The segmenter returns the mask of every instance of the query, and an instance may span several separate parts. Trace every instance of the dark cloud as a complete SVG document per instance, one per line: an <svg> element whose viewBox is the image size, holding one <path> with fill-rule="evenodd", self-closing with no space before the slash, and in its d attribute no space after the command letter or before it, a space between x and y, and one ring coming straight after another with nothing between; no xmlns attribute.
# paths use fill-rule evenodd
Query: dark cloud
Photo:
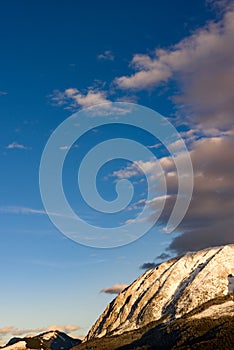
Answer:
<svg viewBox="0 0 234 350"><path fill-rule="evenodd" d="M175 237L167 250L173 251L179 254L189 251L199 250L207 247L234 243L234 236L233 232L234 222L234 154L234 137L230 136L229 137L209 138L197 141L193 144L191 152L191 157L194 169L194 190L192 200L186 215L177 229L182 235ZM166 225L172 209L175 203L177 189L176 182L171 177L167 177L171 194L166 200L165 208L160 219L161 224Z"/></svg>
<svg viewBox="0 0 234 350"><path fill-rule="evenodd" d="M111 287L102 289L100 292L102 293L111 294L118 294L126 288L129 286L126 284L115 284Z"/></svg>
<svg viewBox="0 0 234 350"><path fill-rule="evenodd" d="M213 246L217 246L229 244L234 244L234 236L233 231L234 219L227 220L229 221L224 221L216 222L208 227L204 227L192 229L188 229L181 235L175 238L170 245L168 249L176 252L179 254L184 253L188 251L195 251L203 249L209 247Z"/></svg>
<svg viewBox="0 0 234 350"><path fill-rule="evenodd" d="M234 224L234 47L233 43L234 33L234 2L226 0L207 0L212 7L218 9L218 20L209 22L203 27L198 29L169 49L156 49L153 54L135 54L131 63L134 70L133 75L116 78L116 84L123 89L132 89L139 90L157 87L173 79L176 83L178 88L178 95L171 97L178 108L177 124L184 123L191 129L183 135L188 143L194 170L194 191L189 208L183 220L177 228L178 235L173 239L167 250L173 253L180 254L213 246L234 243L234 236L233 232ZM178 189L178 181L175 168L171 157L164 157L160 162L165 171L168 188L165 207L158 223L166 227L169 218L176 200ZM153 213L149 219L154 221L155 213L159 208L160 198L155 197L148 205ZM154 178L157 174L153 162L149 161L141 164L146 173L150 173ZM155 263L144 263L141 268L153 268ZM134 175L134 169L127 168L129 177Z"/></svg>
<svg viewBox="0 0 234 350"><path fill-rule="evenodd" d="M170 254L164 253L163 253L159 255L154 259L157 260L165 260L170 258Z"/></svg>
<svg viewBox="0 0 234 350"><path fill-rule="evenodd" d="M158 266L159 265L153 262L146 262L148 263L144 263L144 264L140 266L140 269L142 269L146 270L154 268Z"/></svg>

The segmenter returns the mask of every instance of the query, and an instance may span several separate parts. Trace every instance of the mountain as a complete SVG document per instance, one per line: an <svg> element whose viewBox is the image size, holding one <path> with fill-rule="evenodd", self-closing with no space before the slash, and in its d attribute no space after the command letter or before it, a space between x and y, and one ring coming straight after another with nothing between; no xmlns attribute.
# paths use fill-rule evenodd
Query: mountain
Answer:
<svg viewBox="0 0 234 350"><path fill-rule="evenodd" d="M124 290L110 303L91 329L83 342L78 339L73 339L64 333L57 331L46 332L33 337L12 338L4 349L9 350L24 350L28 349L53 350L106 350L135 350L139 349L146 350L234 350L234 245L227 245L203 250L199 252L188 253L182 256L171 259L146 272Z"/></svg>
<svg viewBox="0 0 234 350"><path fill-rule="evenodd" d="M202 304L214 298L228 294L230 281L231 277L234 273L234 245L227 245L229 246L217 247L203 250L199 252L189 253L165 262L153 269L147 271L140 277L116 297L107 307L87 335L86 340L107 335L116 335L124 332L141 328L151 322L159 320L163 318L165 321L181 317Z"/></svg>
<svg viewBox="0 0 234 350"><path fill-rule="evenodd" d="M122 292L110 303L89 332L84 343L74 348L78 350L95 348L99 350L130 349L209 349L213 348L222 350L233 349L234 339L234 304L233 300L234 278L234 245L211 248L199 252L189 253L162 263L155 268L147 271Z"/></svg>
<svg viewBox="0 0 234 350"><path fill-rule="evenodd" d="M45 332L35 336L27 336L23 338L12 338L7 344L4 348L4 350L15 350L36 349L40 349L49 350L47 349L56 350L68 350L76 345L80 344L81 340L73 338L62 332L56 330L52 331Z"/></svg>

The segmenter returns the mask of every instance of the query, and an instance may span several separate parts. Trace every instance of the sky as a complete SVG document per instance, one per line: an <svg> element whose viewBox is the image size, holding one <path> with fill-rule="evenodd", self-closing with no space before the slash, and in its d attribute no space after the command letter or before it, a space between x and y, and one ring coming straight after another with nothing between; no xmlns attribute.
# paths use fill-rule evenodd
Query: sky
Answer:
<svg viewBox="0 0 234 350"><path fill-rule="evenodd" d="M133 6L130 0L114 2L106 1L15 1L1 2L0 18L1 36L0 96L1 127L0 132L0 195L1 245L0 340L2 345L13 336L35 333L56 328L78 337L84 335L114 296L147 269L175 255L212 246L233 243L234 211L234 118L233 114L234 102L234 1L196 0L135 1ZM46 193L50 193L55 178L50 177L60 158L65 157L62 178L66 198L76 214L94 227L103 227L107 231L128 223L142 224L137 215L145 205L148 211L143 221L153 227L140 237L135 237L125 244L104 248L79 238L74 241L56 227L50 219L40 192L39 175L41 158L47 142L61 124L71 118L79 133L84 122L94 125L101 115L107 122L117 115L116 123L92 127L69 147L65 133L47 168L47 183ZM136 150L133 162L122 156L127 147L109 147L110 154L115 148L122 155L105 163L96 174L97 191L109 203L117 198L116 185L123 178L131 182L134 194L128 206L118 213L100 213L86 204L81 195L77 173L82 160L96 145L116 138L125 138L135 140L152 153L152 157L144 160ZM178 143L170 144L170 153L163 141L154 136L158 112L176 129L184 143L193 166L193 193L189 207L183 219L170 235L164 231L177 199L180 178L176 164L183 168L185 152L177 153ZM134 119L135 108L150 108L155 115L155 124L151 120L152 133L122 123L128 107ZM90 194L92 171L85 171L85 190ZM162 174L168 191L162 195L159 189ZM64 223L68 218L60 213L51 213ZM104 103L92 116L88 115L93 106ZM156 224L155 219L162 201L165 205ZM79 237L88 237L87 232L76 232ZM147 200L147 179L151 196ZM146 124L150 117L142 112ZM185 176L181 186L188 184Z"/></svg>

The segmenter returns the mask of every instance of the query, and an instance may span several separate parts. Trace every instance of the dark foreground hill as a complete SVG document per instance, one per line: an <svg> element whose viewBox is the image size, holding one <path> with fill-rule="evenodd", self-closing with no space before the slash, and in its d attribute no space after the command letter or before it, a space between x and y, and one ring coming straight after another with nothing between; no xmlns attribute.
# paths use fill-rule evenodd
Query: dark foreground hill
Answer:
<svg viewBox="0 0 234 350"><path fill-rule="evenodd" d="M73 350L89 350L93 349L102 350L155 350L228 350L234 350L234 304L233 300L234 294L223 297L214 299L202 305L187 315L176 320L168 322L164 320L153 322L138 330L127 332L120 335L111 336L107 336L100 338L96 338L76 346Z"/></svg>

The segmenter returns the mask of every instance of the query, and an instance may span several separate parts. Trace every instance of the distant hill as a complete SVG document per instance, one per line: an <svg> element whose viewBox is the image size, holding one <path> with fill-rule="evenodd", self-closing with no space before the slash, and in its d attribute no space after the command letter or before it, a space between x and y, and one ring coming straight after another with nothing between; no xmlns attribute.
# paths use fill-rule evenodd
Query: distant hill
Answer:
<svg viewBox="0 0 234 350"><path fill-rule="evenodd" d="M75 339L62 332L56 330L42 333L38 335L32 337L16 338L12 338L6 345L3 349L6 350L17 350L36 349L40 349L49 350L47 349L56 350L68 350L77 345L81 343L81 339Z"/></svg>

